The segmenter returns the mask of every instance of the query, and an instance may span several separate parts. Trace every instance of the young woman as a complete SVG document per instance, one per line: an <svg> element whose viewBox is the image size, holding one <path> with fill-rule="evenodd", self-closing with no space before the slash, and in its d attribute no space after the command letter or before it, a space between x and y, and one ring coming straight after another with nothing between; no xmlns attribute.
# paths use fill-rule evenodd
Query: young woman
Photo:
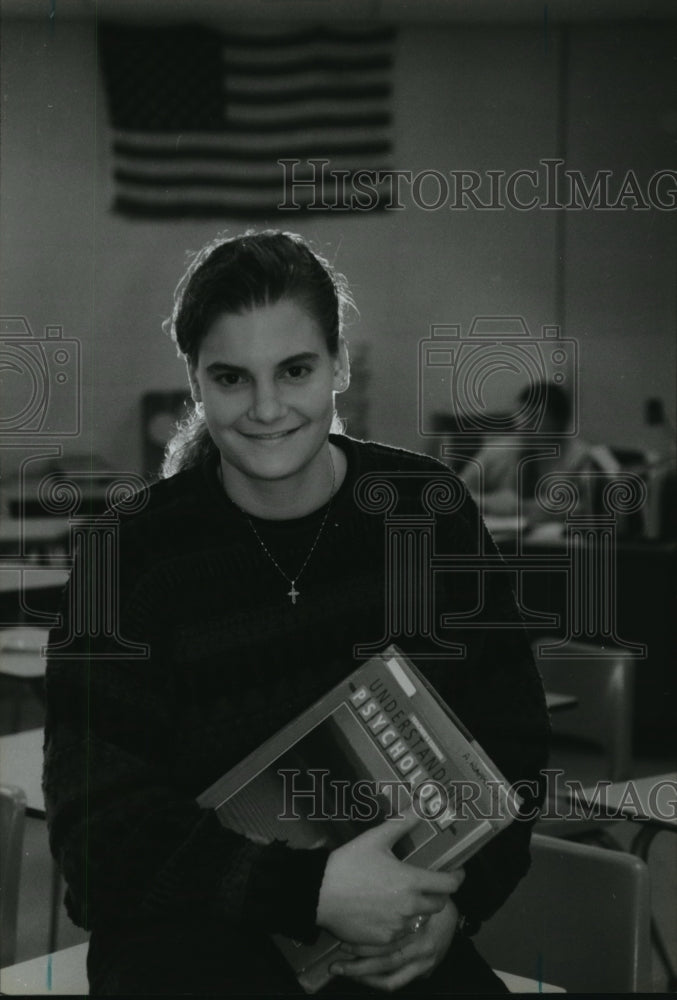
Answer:
<svg viewBox="0 0 677 1000"><path fill-rule="evenodd" d="M92 993L300 993L300 987L268 936L274 931L309 942L325 927L345 943L327 991L373 993L397 989L420 993L495 992L502 985L475 951L469 934L502 903L528 868L530 825L517 820L457 873L429 873L397 860L390 849L411 820L389 820L337 849L294 850L281 842L259 844L224 827L194 800L206 787L355 668L357 644L387 646L391 568L386 563L384 516L360 501L359 485L367 473L392 486L404 511L417 512L426 482L445 482L460 499L453 512L436 517L436 551L451 553L496 552L466 491L442 464L418 454L333 433L335 394L347 388L350 365L340 326L350 301L345 281L298 236L269 231L214 242L197 255L177 290L170 329L187 366L196 413L169 447L164 480L148 490L135 514L121 515L117 552L120 604L118 635L82 641L79 659L60 657L58 647L79 604L74 581L66 595L62 629L54 633L48 670L45 781L51 844L68 883L67 906L73 921L92 930L88 964ZM545 762L547 722L542 689L507 581L501 572L485 576L480 616L472 626L396 637L475 734L509 779L534 782L533 795L523 794L526 812L539 800L538 775ZM461 573L442 574L435 598L437 614L477 607L476 581ZM73 581L96 572L83 551ZM125 655L120 641L147 649L146 656ZM465 653L439 658L445 642Z"/></svg>

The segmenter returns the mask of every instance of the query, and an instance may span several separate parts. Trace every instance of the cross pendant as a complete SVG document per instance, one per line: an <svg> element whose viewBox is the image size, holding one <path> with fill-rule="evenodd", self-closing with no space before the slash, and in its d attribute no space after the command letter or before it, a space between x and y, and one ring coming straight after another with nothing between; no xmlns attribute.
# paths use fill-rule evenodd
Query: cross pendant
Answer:
<svg viewBox="0 0 677 1000"><path fill-rule="evenodd" d="M288 592L288 596L290 596L292 602L295 606L297 597L301 593L295 589L295 582L292 582L292 586L290 591Z"/></svg>

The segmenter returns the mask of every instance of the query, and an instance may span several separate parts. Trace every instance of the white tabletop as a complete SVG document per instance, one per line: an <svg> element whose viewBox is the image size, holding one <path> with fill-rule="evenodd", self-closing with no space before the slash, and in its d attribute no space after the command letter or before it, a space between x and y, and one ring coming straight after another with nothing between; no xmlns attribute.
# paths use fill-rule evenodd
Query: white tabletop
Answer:
<svg viewBox="0 0 677 1000"><path fill-rule="evenodd" d="M45 676L46 660L41 651L47 646L49 638L49 629L44 627L21 626L0 629L0 673L20 679L32 679Z"/></svg>
<svg viewBox="0 0 677 1000"><path fill-rule="evenodd" d="M22 541L30 543L57 540L62 538L69 533L69 519L55 517L53 518L28 518L20 519L3 518L0 522L0 543Z"/></svg>
<svg viewBox="0 0 677 1000"><path fill-rule="evenodd" d="M593 803L596 795L605 794L601 801L605 806L607 812L618 813L628 819L651 822L677 832L677 771L616 782L603 789L585 789L583 794L587 801Z"/></svg>
<svg viewBox="0 0 677 1000"><path fill-rule="evenodd" d="M71 995L86 996L89 992L86 965L88 943L84 943L8 967L0 969L0 990L6 995Z"/></svg>
<svg viewBox="0 0 677 1000"><path fill-rule="evenodd" d="M45 806L42 788L43 749L44 733L43 728L37 728L7 735L0 737L0 783L17 786L23 790L26 796L28 809L41 815L45 815Z"/></svg>
<svg viewBox="0 0 677 1000"><path fill-rule="evenodd" d="M69 575L69 570L65 569L34 566L0 568L0 593L18 593L30 590L54 588L61 588L66 582Z"/></svg>
<svg viewBox="0 0 677 1000"><path fill-rule="evenodd" d="M39 651L20 651L0 649L0 674L22 680L37 679L45 675L46 661Z"/></svg>

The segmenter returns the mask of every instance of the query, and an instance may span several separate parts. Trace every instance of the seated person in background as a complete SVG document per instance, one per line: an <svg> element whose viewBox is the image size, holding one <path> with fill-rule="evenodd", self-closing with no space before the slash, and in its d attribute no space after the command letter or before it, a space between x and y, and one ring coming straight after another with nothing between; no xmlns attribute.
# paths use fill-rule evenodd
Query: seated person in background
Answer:
<svg viewBox="0 0 677 1000"><path fill-rule="evenodd" d="M542 417L538 434L522 434L517 428L513 434L488 438L479 451L461 470L460 475L477 501L484 515L505 516L524 516L530 523L554 519L554 515L544 510L535 498L537 482L545 475L556 472L565 476L569 473L591 473L600 472L613 475L621 468L606 445L593 445L579 438L558 437L570 423L571 401L566 391L552 382L541 382L537 387L538 398L542 399ZM580 498L576 513L590 512L594 506L592 475L579 482ZM538 448L545 443L557 442L559 455L544 457L538 455ZM519 395L517 401L523 407L532 391L527 386Z"/></svg>

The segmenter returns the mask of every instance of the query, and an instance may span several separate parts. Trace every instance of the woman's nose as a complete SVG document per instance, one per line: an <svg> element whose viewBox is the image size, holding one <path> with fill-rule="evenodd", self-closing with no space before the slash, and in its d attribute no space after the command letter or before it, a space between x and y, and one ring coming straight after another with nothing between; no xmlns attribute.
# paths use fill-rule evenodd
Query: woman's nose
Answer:
<svg viewBox="0 0 677 1000"><path fill-rule="evenodd" d="M276 422L285 414L286 408L280 392L280 386L270 383L256 385L249 414L250 419L268 423Z"/></svg>

